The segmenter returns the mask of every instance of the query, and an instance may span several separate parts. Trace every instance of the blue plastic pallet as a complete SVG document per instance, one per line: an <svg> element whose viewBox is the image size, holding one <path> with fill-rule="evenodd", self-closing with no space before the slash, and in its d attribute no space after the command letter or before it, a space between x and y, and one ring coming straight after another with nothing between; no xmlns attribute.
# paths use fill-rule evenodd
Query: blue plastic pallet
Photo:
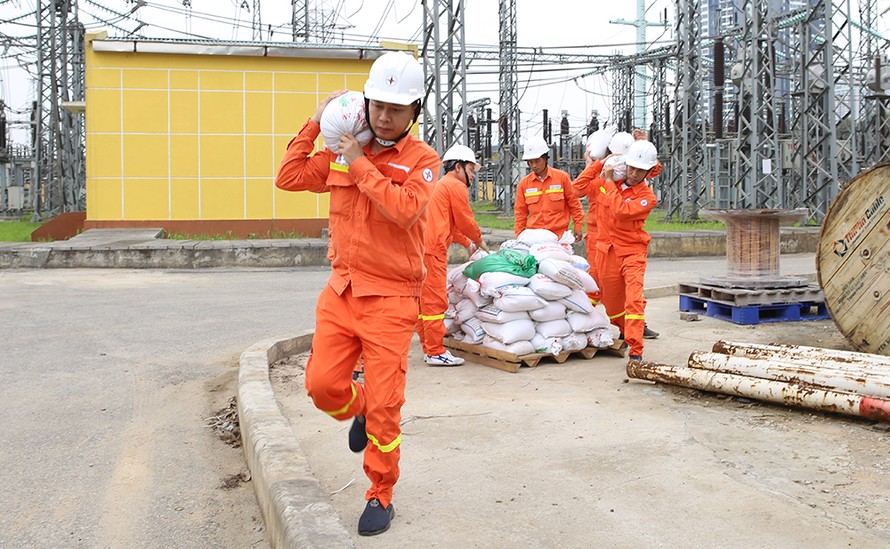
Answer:
<svg viewBox="0 0 890 549"><path fill-rule="evenodd" d="M707 316L743 325L749 325L770 322L783 322L830 319L830 315L824 302L806 302L760 305L738 306L680 294L680 310L684 312L702 312Z"/></svg>

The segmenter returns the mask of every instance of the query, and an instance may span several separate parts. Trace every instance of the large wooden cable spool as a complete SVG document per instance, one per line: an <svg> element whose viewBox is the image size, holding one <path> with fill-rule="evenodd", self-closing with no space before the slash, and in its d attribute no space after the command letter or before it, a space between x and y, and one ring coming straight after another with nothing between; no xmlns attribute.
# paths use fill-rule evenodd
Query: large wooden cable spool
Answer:
<svg viewBox="0 0 890 549"><path fill-rule="evenodd" d="M831 205L821 228L816 260L818 277L824 292L825 303L837 327L859 351L890 356L890 164L882 164L871 168L859 174L846 185Z"/></svg>

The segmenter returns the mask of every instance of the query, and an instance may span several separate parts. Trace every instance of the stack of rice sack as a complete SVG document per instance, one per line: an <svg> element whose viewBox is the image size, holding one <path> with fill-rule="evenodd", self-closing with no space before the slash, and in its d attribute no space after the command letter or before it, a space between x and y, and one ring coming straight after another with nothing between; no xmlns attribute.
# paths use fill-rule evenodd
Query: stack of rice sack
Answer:
<svg viewBox="0 0 890 549"><path fill-rule="evenodd" d="M526 229L517 239L504 242L498 252L489 255L479 251L466 263L450 270L448 274L448 309L445 314L446 334L465 343L478 344L522 356L536 352L556 355L566 351L577 351L589 346L600 348L612 346L614 334L608 319L603 312L592 305L587 293L599 289L588 272L589 266L585 259L572 253L572 233L567 233L561 238L548 230Z"/></svg>

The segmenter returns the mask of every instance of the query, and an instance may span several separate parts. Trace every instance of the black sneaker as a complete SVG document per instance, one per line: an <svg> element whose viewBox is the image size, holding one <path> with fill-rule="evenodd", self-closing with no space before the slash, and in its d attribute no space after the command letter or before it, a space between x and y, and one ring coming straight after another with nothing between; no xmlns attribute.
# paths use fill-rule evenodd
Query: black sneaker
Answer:
<svg viewBox="0 0 890 549"><path fill-rule="evenodd" d="M642 362L642 356L640 355L628 355L628 361L630 362L634 362L638 363Z"/></svg>
<svg viewBox="0 0 890 549"><path fill-rule="evenodd" d="M353 423L349 431L348 440L349 449L354 452L357 453L364 451L367 445L368 441L365 425L365 420L364 416L359 415L354 418Z"/></svg>
<svg viewBox="0 0 890 549"><path fill-rule="evenodd" d="M648 325L644 325L644 329L643 338L646 339L654 339L658 338L660 334L649 328Z"/></svg>
<svg viewBox="0 0 890 549"><path fill-rule="evenodd" d="M369 500L366 507L359 520L358 527L358 534L364 536L371 536L383 533L388 529L394 516L394 507L392 503L384 509L377 498Z"/></svg>

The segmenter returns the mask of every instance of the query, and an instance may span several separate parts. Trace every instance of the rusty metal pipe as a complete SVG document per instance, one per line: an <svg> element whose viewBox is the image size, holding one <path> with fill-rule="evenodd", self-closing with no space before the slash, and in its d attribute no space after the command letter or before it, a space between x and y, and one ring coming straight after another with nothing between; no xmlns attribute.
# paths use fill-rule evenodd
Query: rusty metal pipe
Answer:
<svg viewBox="0 0 890 549"><path fill-rule="evenodd" d="M645 362L630 361L626 369L628 377L687 387L697 389L798 407L838 413L890 422L890 400L817 388L800 384L755 378L733 374L722 373L709 370Z"/></svg>
<svg viewBox="0 0 890 549"><path fill-rule="evenodd" d="M797 383L835 390L890 399L890 373L871 370L854 371L840 368L833 368L773 360L759 360L716 353L694 352L689 356L688 367L699 368L765 379L771 379L791 383Z"/></svg>
<svg viewBox="0 0 890 549"><path fill-rule="evenodd" d="M833 363L836 368L857 368L861 365L866 366L884 368L886 372L890 372L890 357L873 354L803 346L774 344L768 345L722 341L716 341L712 348L713 352L729 355L738 356L754 359L779 360L787 362L803 362L809 364L826 363Z"/></svg>

